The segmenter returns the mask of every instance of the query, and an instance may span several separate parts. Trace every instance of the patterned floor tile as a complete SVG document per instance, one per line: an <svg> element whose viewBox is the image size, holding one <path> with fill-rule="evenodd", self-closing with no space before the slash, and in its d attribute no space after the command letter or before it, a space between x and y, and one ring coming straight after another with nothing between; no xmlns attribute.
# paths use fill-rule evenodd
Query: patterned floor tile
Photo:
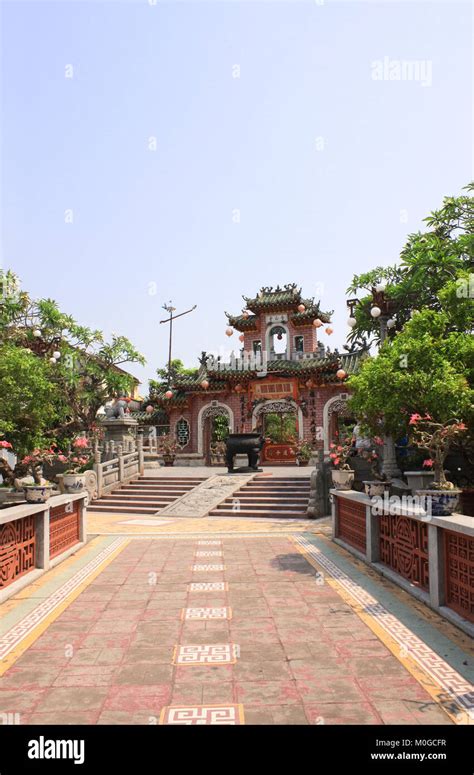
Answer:
<svg viewBox="0 0 474 775"><path fill-rule="evenodd" d="M221 571L225 570L225 566L220 564L197 564L192 566L191 570L198 572L217 571Z"/></svg>
<svg viewBox="0 0 474 775"><path fill-rule="evenodd" d="M218 591L228 591L228 584L225 582L192 582L189 586L189 591L192 592Z"/></svg>
<svg viewBox="0 0 474 775"><path fill-rule="evenodd" d="M240 725L244 724L243 705L205 705L203 706L169 706L162 709L161 717L159 723L163 725Z"/></svg>
<svg viewBox="0 0 474 775"><path fill-rule="evenodd" d="M173 658L173 664L185 666L209 664L235 664L239 651L237 644L230 643L228 644L200 644L180 645L176 646Z"/></svg>
<svg viewBox="0 0 474 775"><path fill-rule="evenodd" d="M185 620L207 620L230 619L232 618L232 610L228 607L203 607L199 608L189 608L183 609L181 618Z"/></svg>

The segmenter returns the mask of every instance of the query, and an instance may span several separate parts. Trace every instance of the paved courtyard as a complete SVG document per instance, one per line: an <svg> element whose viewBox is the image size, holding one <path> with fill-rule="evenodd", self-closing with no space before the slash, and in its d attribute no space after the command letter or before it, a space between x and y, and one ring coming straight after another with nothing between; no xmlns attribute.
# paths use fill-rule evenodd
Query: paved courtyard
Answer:
<svg viewBox="0 0 474 775"><path fill-rule="evenodd" d="M14 714L21 724L119 724L234 723L257 724L468 724L472 685L472 645L467 637L389 582L382 579L328 540L326 523L287 524L237 519L233 520L173 520L154 528L136 525L133 534L109 520L109 527L73 556L3 605L0 639L0 712ZM97 529L104 517L91 517L90 530Z"/></svg>

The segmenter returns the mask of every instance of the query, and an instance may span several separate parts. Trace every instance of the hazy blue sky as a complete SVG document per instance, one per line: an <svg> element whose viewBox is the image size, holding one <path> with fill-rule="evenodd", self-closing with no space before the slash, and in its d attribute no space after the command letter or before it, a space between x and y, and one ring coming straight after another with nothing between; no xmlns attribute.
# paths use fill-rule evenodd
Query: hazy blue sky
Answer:
<svg viewBox="0 0 474 775"><path fill-rule="evenodd" d="M2 263L18 272L25 287L37 296L50 296L85 324L128 335L146 355L149 366L129 369L145 381L167 358L167 331L160 324L162 303L172 298L179 312L197 303L199 309L176 325L174 354L193 366L200 351L228 347L224 310L239 313L242 293L252 296L260 286L297 281L308 295L320 297L323 309L334 309L335 334L324 341L340 347L346 336L345 291L353 273L396 261L406 237L446 195L457 195L472 177L472 9L468 2L241 2L90 2L16 2L2 2L2 217ZM387 72L397 77L396 61L419 62L412 79L387 80ZM381 79L373 63L386 60ZM73 223L64 222L67 209L73 210ZM149 137L156 137L156 150L149 150Z"/></svg>

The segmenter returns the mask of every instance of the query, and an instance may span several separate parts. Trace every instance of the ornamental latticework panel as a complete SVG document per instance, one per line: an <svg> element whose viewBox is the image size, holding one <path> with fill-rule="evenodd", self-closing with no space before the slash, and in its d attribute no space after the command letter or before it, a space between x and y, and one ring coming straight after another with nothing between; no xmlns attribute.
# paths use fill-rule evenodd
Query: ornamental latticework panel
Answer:
<svg viewBox="0 0 474 775"><path fill-rule="evenodd" d="M445 530L444 534L445 550L445 584L446 604L469 621L474 622L474 539L464 535Z"/></svg>
<svg viewBox="0 0 474 775"><path fill-rule="evenodd" d="M80 525L79 506L79 501L75 501L50 509L50 559L65 551L70 547L79 542L79 529Z"/></svg>
<svg viewBox="0 0 474 775"><path fill-rule="evenodd" d="M338 518L337 521L338 528L337 533L337 537L365 554L366 550L366 505L342 498L336 496L336 505Z"/></svg>
<svg viewBox="0 0 474 775"><path fill-rule="evenodd" d="M409 581L425 590L429 590L428 533L427 524L409 518L405 516L383 515L380 518L380 562L384 564Z"/></svg>
<svg viewBox="0 0 474 775"><path fill-rule="evenodd" d="M36 560L36 554L35 515L12 521L0 526L0 588L4 588L35 568Z"/></svg>

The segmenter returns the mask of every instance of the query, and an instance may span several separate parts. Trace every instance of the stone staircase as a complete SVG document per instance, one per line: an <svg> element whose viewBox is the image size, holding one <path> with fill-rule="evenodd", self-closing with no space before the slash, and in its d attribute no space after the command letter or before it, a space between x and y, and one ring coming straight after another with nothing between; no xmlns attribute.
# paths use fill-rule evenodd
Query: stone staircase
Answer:
<svg viewBox="0 0 474 775"><path fill-rule="evenodd" d="M120 513L129 514L148 515L157 513L166 506L194 488L206 479L206 477L164 477L142 476L123 485L119 488L90 503L89 509L94 512Z"/></svg>
<svg viewBox="0 0 474 775"><path fill-rule="evenodd" d="M250 481L216 507L209 512L209 516L228 517L295 518L305 518L309 499L310 477L293 477L289 476L275 477L257 476Z"/></svg>

